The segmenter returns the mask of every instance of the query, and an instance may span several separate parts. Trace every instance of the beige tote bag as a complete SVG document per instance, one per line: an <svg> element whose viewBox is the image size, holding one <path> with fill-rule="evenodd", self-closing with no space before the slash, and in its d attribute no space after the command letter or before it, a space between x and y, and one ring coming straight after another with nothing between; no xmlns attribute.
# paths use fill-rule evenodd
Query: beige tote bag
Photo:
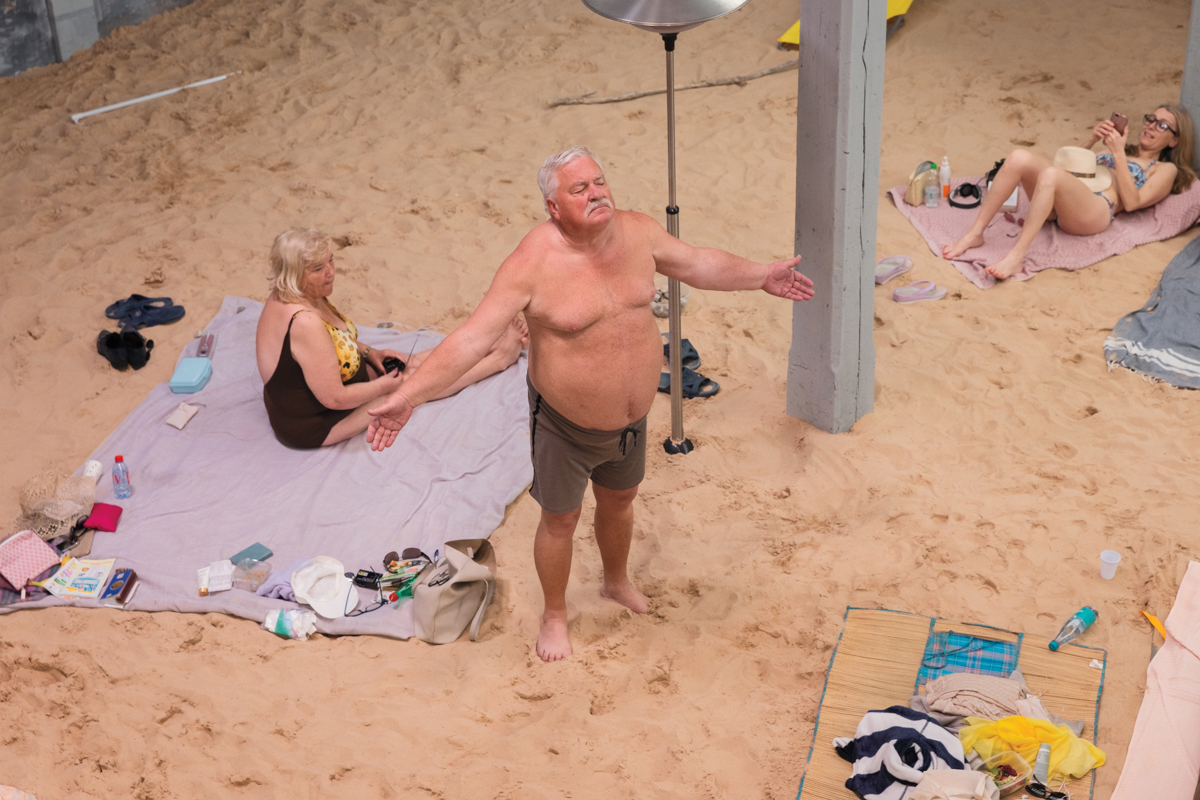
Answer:
<svg viewBox="0 0 1200 800"><path fill-rule="evenodd" d="M446 541L444 556L424 570L414 584L413 597L415 632L420 639L435 644L454 642L469 627L471 641L476 641L485 612L493 597L496 569L494 549L487 539Z"/></svg>

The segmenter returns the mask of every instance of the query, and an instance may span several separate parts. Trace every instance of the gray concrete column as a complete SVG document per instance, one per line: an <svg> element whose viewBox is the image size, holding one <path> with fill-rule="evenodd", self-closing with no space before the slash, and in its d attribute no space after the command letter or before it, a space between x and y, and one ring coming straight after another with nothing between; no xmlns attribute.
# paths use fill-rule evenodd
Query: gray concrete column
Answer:
<svg viewBox="0 0 1200 800"><path fill-rule="evenodd" d="M1191 11L1189 33L1182 80L1180 104L1189 112L1194 122L1200 123L1200 0L1193 0ZM1193 157L1193 167L1200 172L1200 149L1195 149Z"/></svg>
<svg viewBox="0 0 1200 800"><path fill-rule="evenodd" d="M46 0L8 0L0 3L0 77L15 75L25 70L54 62L56 57Z"/></svg>
<svg viewBox="0 0 1200 800"><path fill-rule="evenodd" d="M99 39L98 14L93 0L48 0L52 25L54 29L58 59L62 61L68 60L76 51L90 47Z"/></svg>
<svg viewBox="0 0 1200 800"><path fill-rule="evenodd" d="M816 297L794 307L788 378L787 412L831 433L844 432L873 408L874 375L873 320L875 243L878 206L886 4L875 0L802 0L801 15L797 142L797 182L795 252L803 256L799 269L815 281Z"/></svg>

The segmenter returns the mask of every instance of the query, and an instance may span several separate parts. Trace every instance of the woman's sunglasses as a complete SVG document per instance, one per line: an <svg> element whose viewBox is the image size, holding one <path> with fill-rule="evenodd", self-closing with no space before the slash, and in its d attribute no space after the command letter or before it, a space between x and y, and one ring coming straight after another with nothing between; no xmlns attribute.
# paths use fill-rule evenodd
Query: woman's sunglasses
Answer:
<svg viewBox="0 0 1200 800"><path fill-rule="evenodd" d="M1161 132L1168 131L1177 136L1179 132L1171 128L1168 123L1152 114L1146 114L1144 117L1144 124L1152 126Z"/></svg>
<svg viewBox="0 0 1200 800"><path fill-rule="evenodd" d="M1069 800L1069 793L1058 791L1052 791L1042 784L1033 782L1027 784L1024 788L1029 794L1042 800Z"/></svg>

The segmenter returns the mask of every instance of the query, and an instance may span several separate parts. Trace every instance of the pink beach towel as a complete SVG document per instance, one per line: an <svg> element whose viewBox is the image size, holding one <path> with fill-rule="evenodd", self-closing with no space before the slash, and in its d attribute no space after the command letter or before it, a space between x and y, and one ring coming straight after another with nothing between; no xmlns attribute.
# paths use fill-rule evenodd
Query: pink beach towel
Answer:
<svg viewBox="0 0 1200 800"><path fill-rule="evenodd" d="M1165 626L1167 633L1166 643L1153 659L1148 669L1147 686L1120 777L1111 800L1192 800L1200 774L1200 563L1191 561Z"/></svg>
<svg viewBox="0 0 1200 800"><path fill-rule="evenodd" d="M1200 181L1195 181L1189 189L1177 195L1171 195L1153 207L1118 215L1106 230L1093 236L1076 236L1064 233L1054 224L1046 224L1035 238L1026 256L1022 271L1015 274L1010 280L1028 280L1037 272L1050 268L1073 270L1091 265L1111 256L1123 253L1138 245L1170 238L1183 232L1200 220ZM904 202L905 184L889 191L897 208L916 228L936 255L940 257L942 246L958 239L968 230L977 213L977 209L956 209L944 203L933 209L911 206ZM963 259L951 262L965 277L982 290L995 285L996 279L984 271L985 267L1001 259L1009 250L1022 228L998 214L984 233L985 245L964 254ZM1024 220L1028 207L1028 199L1021 190L1015 219ZM953 183L979 183L981 178L967 178Z"/></svg>

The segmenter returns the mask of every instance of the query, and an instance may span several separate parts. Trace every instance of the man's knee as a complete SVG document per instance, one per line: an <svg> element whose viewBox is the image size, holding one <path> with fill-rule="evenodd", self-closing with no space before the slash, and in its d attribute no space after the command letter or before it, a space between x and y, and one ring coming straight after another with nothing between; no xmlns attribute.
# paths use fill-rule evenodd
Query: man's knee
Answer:
<svg viewBox="0 0 1200 800"><path fill-rule="evenodd" d="M543 509L539 529L554 537L571 537L578 523L582 506L571 511L560 514L551 513Z"/></svg>
<svg viewBox="0 0 1200 800"><path fill-rule="evenodd" d="M611 510L616 511L623 510L631 506L638 493L640 485L620 490L608 489L593 483L593 491L597 505L597 510L607 511Z"/></svg>

